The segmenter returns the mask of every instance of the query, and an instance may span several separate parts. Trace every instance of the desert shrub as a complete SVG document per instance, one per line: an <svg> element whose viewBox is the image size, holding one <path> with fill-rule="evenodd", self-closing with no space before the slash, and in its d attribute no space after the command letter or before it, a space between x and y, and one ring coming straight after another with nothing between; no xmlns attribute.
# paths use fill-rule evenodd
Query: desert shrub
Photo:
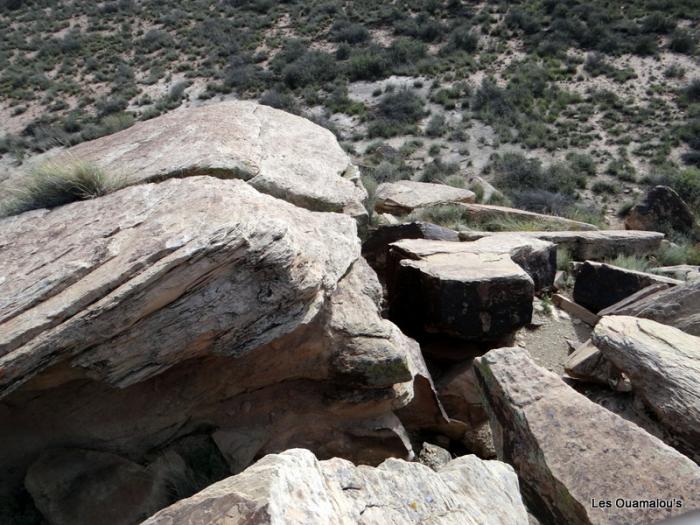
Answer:
<svg viewBox="0 0 700 525"><path fill-rule="evenodd" d="M645 272L649 270L650 266L649 261L645 258L640 256L619 254L614 258L605 260L604 262L611 265L635 271Z"/></svg>
<svg viewBox="0 0 700 525"><path fill-rule="evenodd" d="M571 169L575 172L584 174L591 177L596 175L596 167L595 162L589 154L585 153L570 152L566 154L566 159Z"/></svg>
<svg viewBox="0 0 700 525"><path fill-rule="evenodd" d="M446 126L446 120L443 114L436 114L431 117L428 122L426 129L426 134L430 137L438 137L444 135L447 129Z"/></svg>
<svg viewBox="0 0 700 525"><path fill-rule="evenodd" d="M694 52L696 45L696 41L692 34L686 30L676 30L671 36L668 46L670 50L677 53L690 54Z"/></svg>
<svg viewBox="0 0 700 525"><path fill-rule="evenodd" d="M619 186L613 182L605 180L599 180L595 181L591 187L591 190L596 194L617 194L620 190Z"/></svg>
<svg viewBox="0 0 700 525"><path fill-rule="evenodd" d="M700 78L694 78L682 91L682 98L684 102L693 103L700 102Z"/></svg>
<svg viewBox="0 0 700 525"><path fill-rule="evenodd" d="M174 41L168 32L155 29L150 29L141 40L140 44L141 50L147 53L152 53L161 49L168 49L174 45Z"/></svg>
<svg viewBox="0 0 700 525"><path fill-rule="evenodd" d="M700 265L700 249L690 240L686 238L673 239L675 242L671 244L665 244L655 255L657 265L662 266L672 266L685 264L696 265Z"/></svg>
<svg viewBox="0 0 700 525"><path fill-rule="evenodd" d="M676 26L675 22L668 17L661 14L661 13L656 12L648 15L642 21L641 28L643 32L650 33L667 34L674 30Z"/></svg>
<svg viewBox="0 0 700 525"><path fill-rule="evenodd" d="M308 51L288 65L282 70L282 77L286 85L293 89L321 82L326 82L331 81L337 76L336 61L330 54L318 51Z"/></svg>
<svg viewBox="0 0 700 525"><path fill-rule="evenodd" d="M446 178L457 173L459 169L458 163L446 162L439 158L436 158L425 166L420 178L424 182L444 182Z"/></svg>
<svg viewBox="0 0 700 525"><path fill-rule="evenodd" d="M377 107L374 121L370 123L369 130L370 136L391 136L414 128L415 124L424 116L424 103L423 99L410 89L402 89L398 91L386 93L381 99Z"/></svg>
<svg viewBox="0 0 700 525"><path fill-rule="evenodd" d="M264 105L279 109L285 110L293 113L297 111L296 102L293 96L287 92L281 92L274 88L267 91L260 97L259 102Z"/></svg>
<svg viewBox="0 0 700 525"><path fill-rule="evenodd" d="M337 20L331 27L329 34L329 40L337 42L342 42L350 44L357 44L365 42L370 39L370 34L366 27L361 24L355 23L351 23L345 20Z"/></svg>
<svg viewBox="0 0 700 525"><path fill-rule="evenodd" d="M552 164L546 170L538 159L526 157L518 153L506 153L496 157L492 163L492 169L496 175L495 180L496 186L502 189L507 195L512 197L519 195L523 199L532 197L526 192L547 192L553 194L561 194L571 197L575 195L578 188L585 187L586 179L584 174L576 173L567 165L563 163Z"/></svg>
<svg viewBox="0 0 700 525"><path fill-rule="evenodd" d="M406 66L415 66L415 63L424 58L427 53L427 46L422 42L411 38L401 37L394 40L387 51L390 62L394 65L394 69L406 69Z"/></svg>
<svg viewBox="0 0 700 525"><path fill-rule="evenodd" d="M626 182L635 182L637 178L636 175L636 171L634 167L627 158L618 158L609 162L606 168L606 173L619 179Z"/></svg>
<svg viewBox="0 0 700 525"><path fill-rule="evenodd" d="M456 51L463 51L469 53L477 51L479 43L479 36L471 27L464 25L457 27L450 32L447 43L445 44L441 50L442 53L448 53Z"/></svg>
<svg viewBox="0 0 700 525"><path fill-rule="evenodd" d="M374 80L386 77L391 73L391 65L384 51L380 47L371 46L364 49L359 49L352 53L345 66L348 77L351 81L364 80Z"/></svg>
<svg viewBox="0 0 700 525"><path fill-rule="evenodd" d="M558 247L556 255L556 262L557 270L562 271L569 271L571 263L573 260L571 252L568 248L564 247Z"/></svg>
<svg viewBox="0 0 700 525"><path fill-rule="evenodd" d="M76 201L94 198L115 190L123 185L123 181L109 176L99 168L91 164L73 160L50 161L41 165L34 169L21 181L21 185L13 190L9 200L2 205L2 215L12 215L39 208L51 208Z"/></svg>

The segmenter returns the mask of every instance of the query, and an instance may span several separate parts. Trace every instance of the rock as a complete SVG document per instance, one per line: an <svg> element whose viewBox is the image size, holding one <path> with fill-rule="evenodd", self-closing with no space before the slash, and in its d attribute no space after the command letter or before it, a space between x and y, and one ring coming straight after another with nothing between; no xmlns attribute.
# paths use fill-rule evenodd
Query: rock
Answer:
<svg viewBox="0 0 700 525"><path fill-rule="evenodd" d="M478 176L474 176L469 179L471 187L482 194L479 203L487 204L496 198L503 199L503 194L487 181L483 178Z"/></svg>
<svg viewBox="0 0 700 525"><path fill-rule="evenodd" d="M473 360L469 359L447 371L438 381L437 388L440 400L446 412L450 418L459 420L465 423L470 427L475 427L487 420L487 415L484 409L473 368Z"/></svg>
<svg viewBox="0 0 700 525"><path fill-rule="evenodd" d="M367 217L363 202L367 195L359 180L359 173L330 131L303 118L266 106L247 101L229 101L174 111L146 121L139 122L125 130L71 147L64 153L66 157L92 163L117 176L125 177L129 184L158 181L171 177L202 175L245 180L258 190L311 210L344 212L365 222Z"/></svg>
<svg viewBox="0 0 700 525"><path fill-rule="evenodd" d="M700 338L654 321L626 316L606 316L597 325L592 335L592 340L606 358L630 378L635 393L666 427L685 442L687 450L696 458L700 458Z"/></svg>
<svg viewBox="0 0 700 525"><path fill-rule="evenodd" d="M527 515L519 495L517 478L509 466L496 461L483 461L473 456L465 456L451 461L436 472L421 464L389 459L376 468L363 466L357 467L342 459L319 461L309 451L296 449L265 457L239 475L224 480L187 499L181 501L151 517L142 525L171 525L186 523L192 525L216 523L249 523L291 525L306 525L312 523L335 525L357 524L368 525L433 523L438 524L527 525Z"/></svg>
<svg viewBox="0 0 700 525"><path fill-rule="evenodd" d="M21 483L30 464L43 451L56 446L108 450L140 463L174 441L190 434L213 440L234 471L244 468L256 457L297 446L313 449L320 457L342 456L359 463L377 464L389 457L412 457L410 442L397 411L417 406L434 421L440 421L441 408L416 343L380 315L381 285L361 255L355 221L347 215L310 212L259 192L242 181L189 177L124 189L101 198L23 214L0 221L0 267L4 268L0 285L0 447L0 509ZM421 418L411 419L412 428L420 428Z"/></svg>
<svg viewBox="0 0 700 525"><path fill-rule="evenodd" d="M685 234L692 234L695 227L695 219L692 212L688 206L681 198L676 191L667 186L657 186L648 191L643 202L632 207L626 217L624 223L626 229L659 231L667 233L675 231Z"/></svg>
<svg viewBox="0 0 700 525"><path fill-rule="evenodd" d="M565 248L571 253L571 258L577 261L592 260L602 260L608 258L613 258L619 254L634 256L642 256L656 252L660 247L664 237L663 233L642 231L620 230L603 230L599 231L543 231L519 232L519 235L536 238L557 244L559 248ZM474 240L475 233L471 232L459 232L461 240ZM509 235L506 233L479 233L478 237L489 236Z"/></svg>
<svg viewBox="0 0 700 525"><path fill-rule="evenodd" d="M423 208L431 205L457 203L461 202L470 203L475 202L475 195L472 191L443 184L417 182L408 180L384 183L378 186L375 195L375 204L374 208L377 213L389 213L395 215L405 215L419 208Z"/></svg>
<svg viewBox="0 0 700 525"><path fill-rule="evenodd" d="M524 348L503 348L489 352L475 361L476 375L486 401L499 459L513 465L519 476L522 491L528 505L545 522L575 524L645 524L700 509L700 468L694 462L635 425L587 399L568 386L556 375L534 364ZM625 506L641 500L652 500L655 507ZM599 502L611 499L611 507L602 507ZM619 497L623 506L615 504ZM660 501L672 503L658 506Z"/></svg>
<svg viewBox="0 0 700 525"><path fill-rule="evenodd" d="M414 241L404 240L392 245L392 253L398 263L392 266L391 275L388 279L388 293L391 318L408 334L430 333L447 335L467 340L481 340L498 339L529 323L532 315L532 300L534 293L534 285L529 275L506 254L481 253L452 251L452 246L443 251L443 244L452 244L458 248L461 243L442 243L438 241Z"/></svg>
<svg viewBox="0 0 700 525"><path fill-rule="evenodd" d="M640 292L638 296L630 296L627 301L622 301L600 312L601 315L625 315L653 320L679 329L696 336L700 336L700 281L693 281L679 286L656 285L656 288L647 287L650 293L645 294Z"/></svg>
<svg viewBox="0 0 700 525"><path fill-rule="evenodd" d="M568 358L564 366L566 373L573 378L585 381L598 383L615 388L622 378L619 370L608 360L603 355L592 342L589 340L579 346Z"/></svg>
<svg viewBox="0 0 700 525"><path fill-rule="evenodd" d="M554 294L552 297L552 303L562 310L575 318L584 322L590 326L594 326L599 321L599 317L580 305L570 300L566 297L560 294Z"/></svg>
<svg viewBox="0 0 700 525"><path fill-rule="evenodd" d="M514 208L483 204L457 203L464 216L469 218L470 222L481 223L491 220L512 220L539 223L549 225L554 228L558 228L564 230L598 230L596 226L590 224L561 217L531 212Z"/></svg>
<svg viewBox="0 0 700 525"><path fill-rule="evenodd" d="M683 282L643 272L636 271L601 263L586 261L577 272L573 295L574 301L584 307L596 313L653 284L662 283L674 286Z"/></svg>
<svg viewBox="0 0 700 525"><path fill-rule="evenodd" d="M441 467L449 463L452 459L450 452L438 446L425 442L422 446L421 450L418 456L418 462L436 471L439 471Z"/></svg>
<svg viewBox="0 0 700 525"><path fill-rule="evenodd" d="M650 273L679 280L688 281L696 281L700 280L700 267L691 265L684 264L674 266L658 267L650 269Z"/></svg>
<svg viewBox="0 0 700 525"><path fill-rule="evenodd" d="M55 449L44 453L31 465L26 477L26 487L45 519L53 525L73 525L79 523L105 523L131 525L144 519L168 503L166 489L149 470L136 463L110 453L79 449Z"/></svg>
<svg viewBox="0 0 700 525"><path fill-rule="evenodd" d="M409 223L394 225L380 226L370 231L367 239L362 246L362 255L376 272L383 278L386 268L386 264L389 247L391 243L404 239L422 239L452 241L459 241L458 234L453 230L425 222L416 221Z"/></svg>

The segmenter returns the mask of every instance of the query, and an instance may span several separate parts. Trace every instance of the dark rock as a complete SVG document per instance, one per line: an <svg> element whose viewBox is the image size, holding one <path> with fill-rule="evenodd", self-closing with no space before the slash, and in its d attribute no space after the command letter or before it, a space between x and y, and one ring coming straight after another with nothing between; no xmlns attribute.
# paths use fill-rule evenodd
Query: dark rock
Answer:
<svg viewBox="0 0 700 525"><path fill-rule="evenodd" d="M664 283L671 285L681 284L683 282L647 273L630 270L602 263L587 261L579 267L573 292L573 297L575 302L595 313L600 311L653 284Z"/></svg>
<svg viewBox="0 0 700 525"><path fill-rule="evenodd" d="M668 233L677 232L688 235L694 232L695 226L695 219L689 207L681 198L675 190L666 186L656 186L648 192L643 202L634 206L629 212L625 219L625 228L632 230L643 230L656 231Z"/></svg>

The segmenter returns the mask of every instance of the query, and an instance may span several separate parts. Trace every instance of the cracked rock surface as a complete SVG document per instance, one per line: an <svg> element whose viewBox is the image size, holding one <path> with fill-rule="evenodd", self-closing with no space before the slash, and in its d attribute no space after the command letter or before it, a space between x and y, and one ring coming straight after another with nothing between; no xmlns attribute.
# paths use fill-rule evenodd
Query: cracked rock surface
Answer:
<svg viewBox="0 0 700 525"><path fill-rule="evenodd" d="M142 525L172 525L186 523L193 525L216 523L223 525L245 523L291 525L323 524L334 525L438 524L445 525L527 525L528 518L518 490L518 481L511 467L498 461L484 461L472 455L453 460L435 471L421 464L389 459L377 467L356 466L342 459L319 461L309 451L296 449L264 457L241 474L224 480L161 511L146 521Z"/></svg>

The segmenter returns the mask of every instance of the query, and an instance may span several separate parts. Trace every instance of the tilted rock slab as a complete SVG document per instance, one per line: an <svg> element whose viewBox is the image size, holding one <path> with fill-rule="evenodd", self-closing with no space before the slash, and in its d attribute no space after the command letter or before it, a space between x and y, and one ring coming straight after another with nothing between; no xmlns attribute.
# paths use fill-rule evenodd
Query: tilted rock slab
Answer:
<svg viewBox="0 0 700 525"><path fill-rule="evenodd" d="M631 270L608 264L586 261L577 272L573 293L575 302L596 313L653 284L666 284L671 286L682 285L684 282L648 273Z"/></svg>
<svg viewBox="0 0 700 525"><path fill-rule="evenodd" d="M64 154L67 158L93 163L112 176L125 178L127 183L140 183L193 175L207 175L245 180L258 190L311 210L342 212L366 221L363 201L367 195L359 180L359 173L330 131L301 117L249 101L229 101L173 111L152 119L138 123L125 130L71 147Z"/></svg>
<svg viewBox="0 0 700 525"><path fill-rule="evenodd" d="M592 340L606 358L629 376L634 391L665 426L686 443L690 452L700 459L700 337L693 336L677 329L649 320L626 316L606 316L597 325L592 335Z"/></svg>
<svg viewBox="0 0 700 525"><path fill-rule="evenodd" d="M534 364L526 350L521 348L501 348L476 359L476 372L490 418L499 459L512 465L518 473L522 490L529 507L541 515L545 522L572 524L648 524L673 516L700 509L700 468L688 458L637 426L594 403L568 386L556 375ZM642 500L655 502L655 508L627 507ZM670 508L660 508L658 501L670 502ZM611 501L610 507L606 507L602 501Z"/></svg>
<svg viewBox="0 0 700 525"><path fill-rule="evenodd" d="M422 464L389 459L377 467L355 466L350 462L336 458L320 462L308 450L294 449L280 454L266 456L242 473L215 484L195 495L161 511L145 521L142 525L208 525L212 523L231 525L246 523L285 525L376 525L399 524L472 525L527 525L528 518L518 490L518 481L511 467L498 461L484 461L474 456L464 456L449 462L435 471Z"/></svg>
<svg viewBox="0 0 700 525"><path fill-rule="evenodd" d="M457 203L464 216L469 218L475 222L482 222L490 220L505 220L529 221L542 224L548 224L555 228L563 230L572 230L593 231L599 229L594 225L557 216L537 213L515 208L485 204L463 203Z"/></svg>
<svg viewBox="0 0 700 525"><path fill-rule="evenodd" d="M403 240L392 244L389 256L387 283L390 311L392 317L408 334L420 330L430 333L447 335L469 340L496 340L531 322L532 302L535 290L551 286L555 273L556 255L554 245L534 239L522 238L514 234L508 237L486 238L471 243L422 240Z"/></svg>
<svg viewBox="0 0 700 525"><path fill-rule="evenodd" d="M695 218L689 206L682 199L675 190L667 186L658 185L651 189L646 195L643 202L637 204L630 209L624 221L625 227L632 230L641 230L664 231L669 229L686 234L692 234L696 228Z"/></svg>
<svg viewBox="0 0 700 525"><path fill-rule="evenodd" d="M355 221L348 215L310 212L261 193L242 181L190 177L124 189L111 195L49 210L38 210L0 220L0 269L0 428L0 461L4 474L0 482L0 497L16 489L31 462L45 449L56 446L104 450L136 460L184 435L212 435L235 472L248 465L257 456L295 446L311 448L322 457L339 456L374 465L391 456L411 457L411 446L396 409L412 414L414 401L437 421L442 413L417 344L380 316L381 285L361 255ZM414 396L414 384L420 384L422 396Z"/></svg>
<svg viewBox="0 0 700 525"><path fill-rule="evenodd" d="M627 230L603 230L599 231L542 231L518 232L521 236L532 237L557 244L559 248L566 248L570 252L572 259L579 261L592 260L600 260L617 256L618 254L643 256L656 252L660 247L665 234L656 232ZM465 240L474 240L479 237L510 235L506 233L489 233L464 231L460 233L460 239Z"/></svg>
<svg viewBox="0 0 700 525"><path fill-rule="evenodd" d="M631 316L648 319L672 326L692 335L700 336L700 280L663 289L624 306L615 309L614 314Z"/></svg>
<svg viewBox="0 0 700 525"><path fill-rule="evenodd" d="M383 183L378 186L375 195L375 212L380 213L388 213L396 215L404 215L410 213L416 209L439 204L462 203L473 203L476 195L472 191L443 184L418 182L407 180L395 182Z"/></svg>

